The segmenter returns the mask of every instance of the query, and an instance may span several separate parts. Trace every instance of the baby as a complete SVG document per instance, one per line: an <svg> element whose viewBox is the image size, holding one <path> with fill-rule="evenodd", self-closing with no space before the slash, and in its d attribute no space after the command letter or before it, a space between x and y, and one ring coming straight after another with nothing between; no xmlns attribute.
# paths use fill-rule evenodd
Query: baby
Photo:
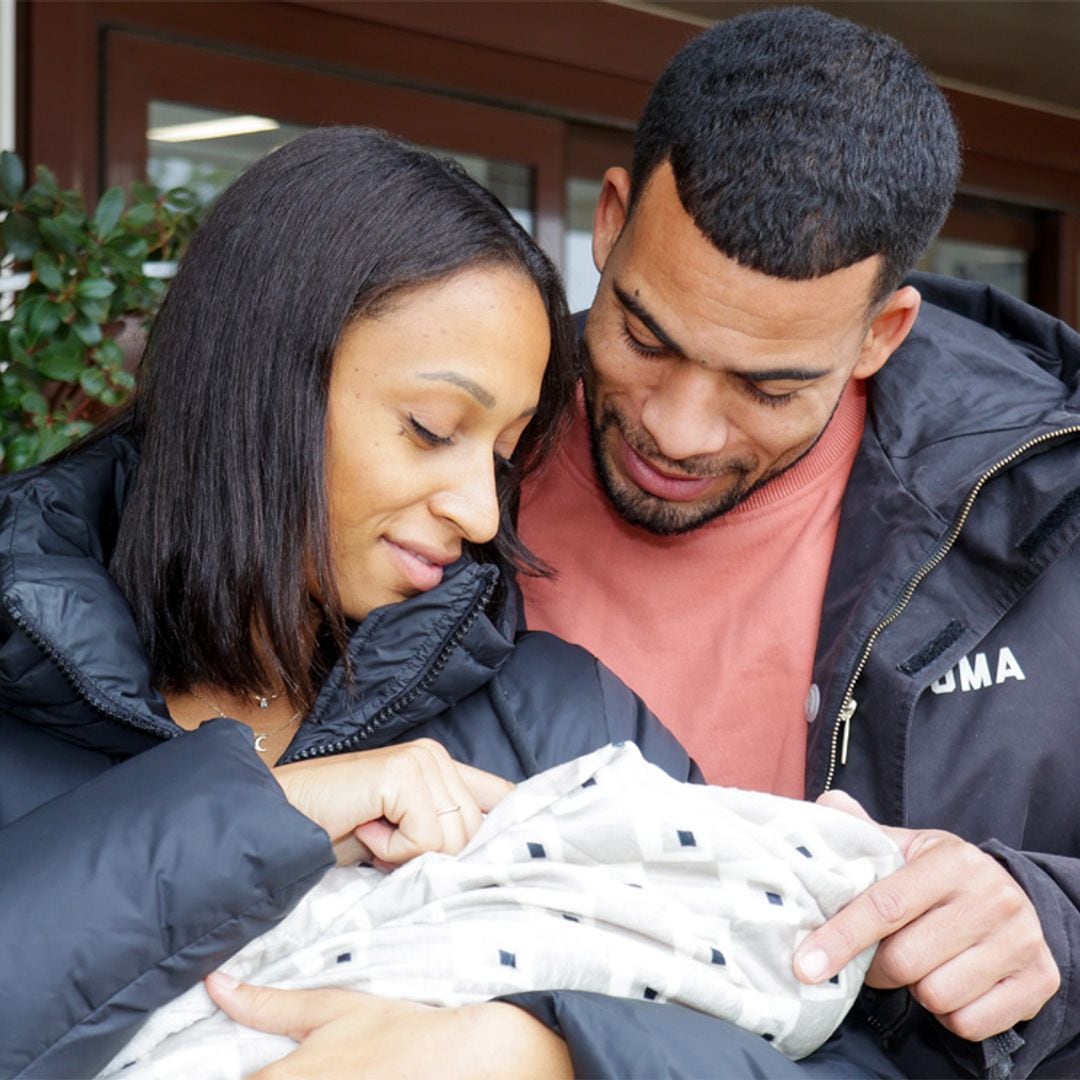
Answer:
<svg viewBox="0 0 1080 1080"><path fill-rule="evenodd" d="M791 973L792 954L805 936L875 881L901 866L897 848L874 826L828 808L759 793L680 783L645 761L632 743L606 747L529 779L495 808L460 855L425 854L388 875L367 865L331 870L288 918L230 959L222 969L244 981L290 988L340 987L437 1005L460 1006L527 989L574 989L681 1004L734 1022L765 1037L792 1059L810 1054L835 1030L852 1004L873 956L869 949L823 986L804 986ZM220 1012L200 984L155 1014L100 1075L142 1080L190 1075L227 1080L251 1073L296 1048L290 1039L244 1028Z"/></svg>

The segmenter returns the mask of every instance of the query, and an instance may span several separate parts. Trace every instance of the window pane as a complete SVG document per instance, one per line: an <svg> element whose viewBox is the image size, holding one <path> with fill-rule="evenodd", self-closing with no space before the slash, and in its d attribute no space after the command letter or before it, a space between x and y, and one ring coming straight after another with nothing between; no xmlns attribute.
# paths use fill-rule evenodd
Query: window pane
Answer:
<svg viewBox="0 0 1080 1080"><path fill-rule="evenodd" d="M599 281L599 275L593 262L591 245L594 209L602 187L602 181L590 179L571 178L567 181L566 198L568 221L565 236L564 267L569 304L571 312L587 309L592 304Z"/></svg>
<svg viewBox="0 0 1080 1080"><path fill-rule="evenodd" d="M243 168L312 127L287 123L268 118L156 100L150 103L148 119L148 179L164 189L182 185L192 188L205 204L212 200ZM528 232L534 234L532 169L525 165L429 147L433 152L455 158L470 175L499 198Z"/></svg>
<svg viewBox="0 0 1080 1080"><path fill-rule="evenodd" d="M522 164L485 158L478 155L468 154L432 147L426 147L434 153L453 157L471 177L488 189L508 208L514 217L530 235L535 235L535 214L533 208L532 169Z"/></svg>
<svg viewBox="0 0 1080 1080"><path fill-rule="evenodd" d="M919 269L969 280L987 283L1023 300L1027 300L1029 293L1028 253L1024 249L967 241L939 238L919 263Z"/></svg>
<svg viewBox="0 0 1080 1080"><path fill-rule="evenodd" d="M234 113L162 101L153 101L149 104L147 169L148 180L165 189L185 185L196 192L204 204L209 202L246 166L309 129L305 126L282 123L269 118L238 115Z"/></svg>

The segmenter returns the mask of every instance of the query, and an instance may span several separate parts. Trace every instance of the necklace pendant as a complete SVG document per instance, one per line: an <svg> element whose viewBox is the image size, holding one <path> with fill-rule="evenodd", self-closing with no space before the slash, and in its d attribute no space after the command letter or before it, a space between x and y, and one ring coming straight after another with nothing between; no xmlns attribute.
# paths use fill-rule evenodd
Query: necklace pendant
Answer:
<svg viewBox="0 0 1080 1080"><path fill-rule="evenodd" d="M260 709L264 710L269 707L269 699L266 697L258 697L258 705Z"/></svg>
<svg viewBox="0 0 1080 1080"><path fill-rule="evenodd" d="M257 752L262 753L266 753L267 749L265 745L265 741L268 736L264 733L256 733L254 737L254 747Z"/></svg>

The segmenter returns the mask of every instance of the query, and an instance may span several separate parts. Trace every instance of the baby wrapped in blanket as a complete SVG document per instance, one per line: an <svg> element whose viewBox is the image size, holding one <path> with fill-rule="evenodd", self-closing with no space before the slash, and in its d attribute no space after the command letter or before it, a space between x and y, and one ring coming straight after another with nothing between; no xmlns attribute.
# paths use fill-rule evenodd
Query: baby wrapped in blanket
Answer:
<svg viewBox="0 0 1080 1080"><path fill-rule="evenodd" d="M436 1005L457 1006L531 989L580 989L623 997L673 1002L725 1019L758 1033L796 1060L825 1042L850 1008L874 953L868 949L828 983L806 987L791 972L792 955L803 938L867 887L902 864L897 847L872 825L825 807L755 792L680 783L644 760L633 744L611 745L530 778L498 805L460 855L425 854L388 875L369 866L332 869L285 920L221 965L223 970L244 981L287 988L346 988ZM169 1077L240 1078L295 1049L291 1039L243 1028L217 1009L200 984L155 1014L100 1075L151 1080Z"/></svg>

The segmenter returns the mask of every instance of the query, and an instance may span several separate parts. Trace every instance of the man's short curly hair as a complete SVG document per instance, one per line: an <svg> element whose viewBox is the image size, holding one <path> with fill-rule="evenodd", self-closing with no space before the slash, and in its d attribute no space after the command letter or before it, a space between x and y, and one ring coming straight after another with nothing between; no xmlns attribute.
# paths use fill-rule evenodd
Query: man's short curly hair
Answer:
<svg viewBox="0 0 1080 1080"><path fill-rule="evenodd" d="M884 262L873 300L879 300L894 290L937 234L951 205L960 169L959 137L948 104L925 68L896 39L808 7L758 11L718 23L685 46L672 60L651 93L637 132L631 187L631 211L657 166L670 159L681 201L696 224L722 253L746 266L775 277L802 280L821 276L879 254Z"/></svg>

